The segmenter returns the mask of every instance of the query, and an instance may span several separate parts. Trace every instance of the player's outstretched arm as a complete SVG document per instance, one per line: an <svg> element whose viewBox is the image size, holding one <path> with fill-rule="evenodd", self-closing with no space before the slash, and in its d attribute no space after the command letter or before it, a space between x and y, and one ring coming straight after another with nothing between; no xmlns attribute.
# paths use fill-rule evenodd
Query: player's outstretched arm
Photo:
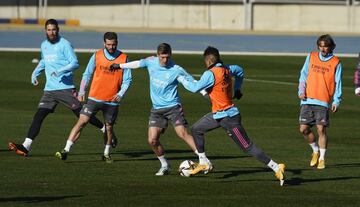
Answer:
<svg viewBox="0 0 360 207"><path fill-rule="evenodd" d="M140 60L136 60L138 61L132 61L127 63L117 64L115 63L110 66L110 70L116 70L122 68L134 69L142 67L140 64Z"/></svg>
<svg viewBox="0 0 360 207"><path fill-rule="evenodd" d="M199 81L193 81L193 79L186 78L188 77L186 76L179 76L177 80L189 91L195 93L199 92L212 86L214 86L213 85L215 81L213 73L210 71L205 71L201 77Z"/></svg>
<svg viewBox="0 0 360 207"><path fill-rule="evenodd" d="M32 73L31 78L31 83L36 86L38 85L38 81L37 78L42 72L43 71L45 70L45 63L43 59L41 59L37 66Z"/></svg>

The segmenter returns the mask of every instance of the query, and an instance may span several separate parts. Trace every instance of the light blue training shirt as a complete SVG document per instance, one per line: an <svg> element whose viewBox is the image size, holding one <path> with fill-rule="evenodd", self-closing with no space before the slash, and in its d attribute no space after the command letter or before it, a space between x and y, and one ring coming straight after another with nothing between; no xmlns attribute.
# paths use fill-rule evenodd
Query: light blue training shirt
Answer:
<svg viewBox="0 0 360 207"><path fill-rule="evenodd" d="M177 65L171 60L169 61L168 66L164 67L160 65L158 57L152 56L145 59L140 59L140 67L147 68L149 76L150 81L150 95L154 110L155 109L159 109L171 107L178 105L181 105L181 101L178 92L177 88L179 83L177 79L180 75L187 76L189 75L181 66Z"/></svg>
<svg viewBox="0 0 360 207"><path fill-rule="evenodd" d="M333 97L333 102L332 104L339 106L341 101L342 91L342 67L340 61L336 68L335 77L335 91ZM309 66L310 58L310 53L307 57L300 73L299 83L298 90L298 95L305 94L307 77L308 77ZM309 98L305 98L307 99L301 100L300 105L304 105L307 104L323 106L324 107L329 108L329 103L323 102L317 99ZM322 56L320 52L318 54L321 61L327 61L331 59L334 55L330 54L326 56Z"/></svg>
<svg viewBox="0 0 360 207"><path fill-rule="evenodd" d="M192 76L190 79L189 77L179 78L179 81L183 84L186 89L194 93L198 92L204 89L207 89L213 87L215 80L214 74L209 70L206 70L202 75L200 79L196 82L192 80ZM230 66L225 66L227 69L228 68L232 76L235 78L234 89L237 90L241 89L242 83L243 83L244 73L243 68L237 65L228 65ZM237 107L233 106L228 109L223 111L219 111L213 114L213 119L218 119L226 117L232 117L240 113ZM215 67L224 67L224 66L220 63L216 63Z"/></svg>
<svg viewBox="0 0 360 207"><path fill-rule="evenodd" d="M87 87L89 83L94 72L96 66L95 59L95 52L91 57L89 61L86 69L83 74L80 86L79 95L85 95L85 90ZM126 69L123 69L123 74L122 83L119 92L116 94L122 99L128 89L132 81L131 69ZM114 54L110 54L106 49L103 49L106 58L111 61L117 58L121 53L121 51L117 50ZM100 102L111 105L119 105L119 103L115 102L107 102L90 97L87 98L89 99L98 102ZM128 60L125 61L128 62Z"/></svg>
<svg viewBox="0 0 360 207"><path fill-rule="evenodd" d="M44 40L41 45L41 59L37 66L34 70L32 74L31 79L32 85L40 74L45 70L46 82L45 86L44 91L50 91L68 89L75 88L73 81L73 73L79 66L77 58L71 43L64 38L60 36L56 43L52 43L47 40Z"/></svg>

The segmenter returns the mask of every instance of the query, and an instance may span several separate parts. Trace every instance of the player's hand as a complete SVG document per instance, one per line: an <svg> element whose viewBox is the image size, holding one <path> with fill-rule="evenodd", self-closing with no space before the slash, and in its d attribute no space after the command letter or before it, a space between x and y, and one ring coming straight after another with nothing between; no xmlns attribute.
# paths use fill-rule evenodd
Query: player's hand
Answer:
<svg viewBox="0 0 360 207"><path fill-rule="evenodd" d="M116 95L112 98L112 102L117 102L118 104L121 100L123 98L117 95Z"/></svg>
<svg viewBox="0 0 360 207"><path fill-rule="evenodd" d="M333 113L337 112L338 108L339 107L335 104L332 104L331 109L331 110Z"/></svg>
<svg viewBox="0 0 360 207"><path fill-rule="evenodd" d="M120 69L120 64L117 64L115 63L110 66L110 71L114 71Z"/></svg>
<svg viewBox="0 0 360 207"><path fill-rule="evenodd" d="M302 100L306 99L306 98L305 94L301 94L297 97L300 97L298 98Z"/></svg>
<svg viewBox="0 0 360 207"><path fill-rule="evenodd" d="M360 87L359 87L355 89L355 94L356 96L360 96Z"/></svg>
<svg viewBox="0 0 360 207"><path fill-rule="evenodd" d="M37 86L39 84L37 79L36 78L32 78L32 80L31 81L34 86Z"/></svg>
<svg viewBox="0 0 360 207"><path fill-rule="evenodd" d="M241 99L243 95L241 91L242 90L237 89L239 90L235 90L234 94L233 99L237 99L237 100Z"/></svg>
<svg viewBox="0 0 360 207"><path fill-rule="evenodd" d="M85 95L78 95L77 99L81 102L84 102L85 100Z"/></svg>

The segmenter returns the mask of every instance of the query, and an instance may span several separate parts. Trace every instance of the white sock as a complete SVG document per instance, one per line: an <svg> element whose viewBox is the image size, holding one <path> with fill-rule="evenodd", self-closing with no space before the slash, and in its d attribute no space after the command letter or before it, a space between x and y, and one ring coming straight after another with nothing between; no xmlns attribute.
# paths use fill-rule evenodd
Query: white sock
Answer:
<svg viewBox="0 0 360 207"><path fill-rule="evenodd" d="M198 150L195 150L195 154L199 156Z"/></svg>
<svg viewBox="0 0 360 207"><path fill-rule="evenodd" d="M168 163L165 157L165 155L161 155L163 156L158 156L158 158L161 163L161 167L168 167Z"/></svg>
<svg viewBox="0 0 360 207"><path fill-rule="evenodd" d="M104 134L106 132L105 123L102 128L100 129Z"/></svg>
<svg viewBox="0 0 360 207"><path fill-rule="evenodd" d="M105 155L109 155L110 151L110 146L112 145L105 145L104 154Z"/></svg>
<svg viewBox="0 0 360 207"><path fill-rule="evenodd" d="M319 150L319 148L316 142L311 143L309 144L311 147L314 153L315 151L317 153Z"/></svg>
<svg viewBox="0 0 360 207"><path fill-rule="evenodd" d="M277 172L279 169L279 167L277 163L272 160L270 160L270 162L266 165L269 167L275 172Z"/></svg>
<svg viewBox="0 0 360 207"><path fill-rule="evenodd" d="M70 149L74 143L70 140L67 140L66 145L64 149L67 153L68 151L69 153Z"/></svg>
<svg viewBox="0 0 360 207"><path fill-rule="evenodd" d="M32 143L33 141L33 140L29 138L25 138L25 139L22 145L29 151Z"/></svg>
<svg viewBox="0 0 360 207"><path fill-rule="evenodd" d="M326 149L321 149L320 147L320 153L319 160L324 160Z"/></svg>
<svg viewBox="0 0 360 207"><path fill-rule="evenodd" d="M206 156L205 152L201 153L198 153L199 159L199 164L203 164L202 165L204 164L208 164L210 162Z"/></svg>

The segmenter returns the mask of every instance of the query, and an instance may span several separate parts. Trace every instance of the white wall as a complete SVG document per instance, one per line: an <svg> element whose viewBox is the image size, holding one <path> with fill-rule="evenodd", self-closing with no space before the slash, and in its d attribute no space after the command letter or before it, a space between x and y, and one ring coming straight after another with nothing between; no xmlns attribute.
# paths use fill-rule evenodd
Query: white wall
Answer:
<svg viewBox="0 0 360 207"><path fill-rule="evenodd" d="M81 25L86 26L124 27L131 28L161 28L184 29L241 30L245 30L244 9L243 5L236 4L232 5L208 5L204 4L194 5L152 5L148 8L144 6L134 4L122 5L107 6L103 5L95 6L58 6L48 7L46 18L69 19L79 19ZM360 6L356 6L348 7L344 5L273 5L267 4L265 5L255 4L253 8L253 30L258 31L296 31L300 32L304 31L319 32L360 32ZM10 7L2 6L0 9L0 18L17 18L17 7ZM20 18L37 18L37 8L28 6L30 7L20 7Z"/></svg>
<svg viewBox="0 0 360 207"><path fill-rule="evenodd" d="M348 32L356 31L359 25L355 25L352 20L357 18L350 12L359 12L360 7L353 7L353 8L345 6L329 5L280 5L276 6L266 5L254 5L254 30L288 31L325 31Z"/></svg>

